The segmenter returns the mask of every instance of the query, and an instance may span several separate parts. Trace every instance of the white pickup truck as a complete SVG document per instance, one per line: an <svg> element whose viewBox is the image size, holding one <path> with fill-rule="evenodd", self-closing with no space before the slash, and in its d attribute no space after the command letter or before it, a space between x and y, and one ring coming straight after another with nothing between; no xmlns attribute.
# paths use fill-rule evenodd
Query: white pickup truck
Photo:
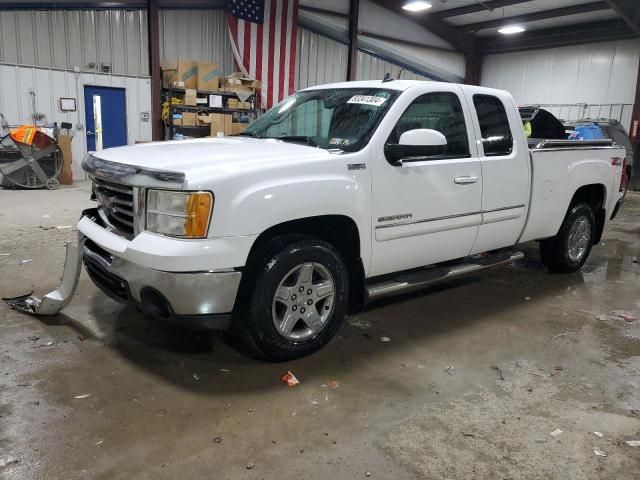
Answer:
<svg viewBox="0 0 640 480"><path fill-rule="evenodd" d="M609 141L590 142L527 140L516 104L508 92L472 86L420 81L369 81L324 85L298 92L262 116L239 136L136 145L95 152L83 164L92 179L97 208L85 211L77 226L80 243L68 247L62 286L41 300L28 296L8 301L12 306L35 314L55 314L71 299L82 262L94 284L118 301L134 304L148 313L189 327L235 328L259 355L275 361L296 358L318 350L334 336L347 312L372 300L522 257L512 246L539 239L542 260L552 273L579 270L621 204L626 185L625 150Z"/></svg>

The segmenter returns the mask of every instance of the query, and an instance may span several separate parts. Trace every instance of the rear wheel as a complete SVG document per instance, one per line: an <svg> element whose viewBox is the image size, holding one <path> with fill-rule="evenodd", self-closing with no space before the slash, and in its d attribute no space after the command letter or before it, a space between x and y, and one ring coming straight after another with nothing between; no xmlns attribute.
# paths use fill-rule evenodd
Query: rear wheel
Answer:
<svg viewBox="0 0 640 480"><path fill-rule="evenodd" d="M552 272L563 273L570 273L578 270L584 265L592 249L595 233L595 217L591 206L583 203L572 206L566 216L557 235L540 243L540 253L542 261Z"/></svg>
<svg viewBox="0 0 640 480"><path fill-rule="evenodd" d="M326 345L336 333L346 313L348 294L348 272L341 254L331 245L316 238L281 237L262 248L249 272L249 282L246 286L245 304L241 306L241 332L248 345L260 355L274 361L285 361L309 355Z"/></svg>

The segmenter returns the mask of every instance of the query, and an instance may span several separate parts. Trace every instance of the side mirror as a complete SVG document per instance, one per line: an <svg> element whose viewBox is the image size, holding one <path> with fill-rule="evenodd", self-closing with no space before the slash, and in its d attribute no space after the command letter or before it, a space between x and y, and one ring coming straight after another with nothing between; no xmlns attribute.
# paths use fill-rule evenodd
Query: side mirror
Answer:
<svg viewBox="0 0 640 480"><path fill-rule="evenodd" d="M441 155L445 153L447 149L447 141L445 136L441 133L435 130L429 129L415 129L404 132L401 136L398 144L387 144L385 147L385 155L388 160L396 165L402 165L403 162L418 161L427 157Z"/></svg>

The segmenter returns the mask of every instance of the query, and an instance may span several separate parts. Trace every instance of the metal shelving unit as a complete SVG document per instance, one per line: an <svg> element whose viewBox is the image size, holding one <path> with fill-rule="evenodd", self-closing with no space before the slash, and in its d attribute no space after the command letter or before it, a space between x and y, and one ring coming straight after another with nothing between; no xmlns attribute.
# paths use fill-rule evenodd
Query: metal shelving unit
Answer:
<svg viewBox="0 0 640 480"><path fill-rule="evenodd" d="M207 90L196 90L198 96L202 96L217 95L223 97L223 107L210 107L207 105L170 105L168 118L165 121L165 140L172 140L176 131L180 131L189 132L189 136L203 137L208 136L211 128L210 125L175 125L173 122L173 116L175 112L184 111L203 112L224 114L249 115L252 121L256 119L257 115L257 110L255 107L255 93L250 96L247 101L251 102L253 108L249 109L238 109L228 108L228 101L231 97L238 99L236 92L211 91ZM187 89L170 87L162 89L162 102L166 101L170 102L174 95L184 95Z"/></svg>

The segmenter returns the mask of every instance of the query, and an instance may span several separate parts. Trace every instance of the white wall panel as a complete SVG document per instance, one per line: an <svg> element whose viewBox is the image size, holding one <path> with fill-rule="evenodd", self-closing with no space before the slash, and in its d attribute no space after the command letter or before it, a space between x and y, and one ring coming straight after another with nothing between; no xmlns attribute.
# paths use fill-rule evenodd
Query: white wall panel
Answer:
<svg viewBox="0 0 640 480"><path fill-rule="evenodd" d="M85 73L46 68L25 67L0 64L0 109L9 124L13 126L32 122L31 117L32 111L30 90L36 91L36 112L45 114L47 123L69 122L74 125L72 146L73 160L72 170L75 180L85 179L85 175L81 168L81 163L86 154L86 138L84 132L74 129L77 124L85 125L84 104L84 85L119 87L125 88L127 133L128 144L133 144L137 140L151 141L151 122L141 122L141 113L151 111L151 87L149 78ZM60 112L59 107L59 97L76 97L77 112Z"/></svg>
<svg viewBox="0 0 640 480"><path fill-rule="evenodd" d="M605 115L610 109L629 128L630 114L628 106L634 104L638 66L640 59L640 40L626 40L620 41L486 56L483 68L482 85L511 91L518 104L541 104L550 106L558 112L562 107L562 118L569 120L578 115ZM586 109L581 105L587 105Z"/></svg>
<svg viewBox="0 0 640 480"><path fill-rule="evenodd" d="M222 74L229 74L235 71L232 49L227 29L226 16L224 10L160 10L160 53L161 59L167 59L180 57L203 61L211 61L220 65Z"/></svg>
<svg viewBox="0 0 640 480"><path fill-rule="evenodd" d="M297 90L321 84L345 81L347 76L348 49L346 45L318 34L311 32L307 29L299 28L298 33L297 60L295 88Z"/></svg>
<svg viewBox="0 0 640 480"><path fill-rule="evenodd" d="M49 67L71 70L75 67L79 67L81 71L98 71L102 63L109 65L113 74L142 76L148 76L147 15L145 10L0 10L0 62L32 66Z"/></svg>

